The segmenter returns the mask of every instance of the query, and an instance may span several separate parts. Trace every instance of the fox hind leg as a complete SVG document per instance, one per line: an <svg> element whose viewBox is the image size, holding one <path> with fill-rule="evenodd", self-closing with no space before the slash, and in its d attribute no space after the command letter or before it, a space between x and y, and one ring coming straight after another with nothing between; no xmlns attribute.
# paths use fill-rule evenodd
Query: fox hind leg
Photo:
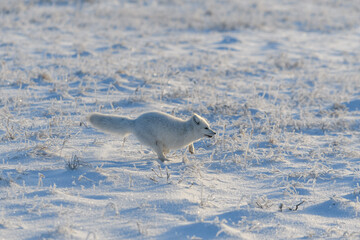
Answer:
<svg viewBox="0 0 360 240"><path fill-rule="evenodd" d="M153 150L157 153L159 160L163 162L168 161L170 161L165 157L164 153L166 154L170 151L161 143L162 142L156 141L154 147L153 145Z"/></svg>
<svg viewBox="0 0 360 240"><path fill-rule="evenodd" d="M166 155L169 153L169 149L165 148L163 150L163 154Z"/></svg>

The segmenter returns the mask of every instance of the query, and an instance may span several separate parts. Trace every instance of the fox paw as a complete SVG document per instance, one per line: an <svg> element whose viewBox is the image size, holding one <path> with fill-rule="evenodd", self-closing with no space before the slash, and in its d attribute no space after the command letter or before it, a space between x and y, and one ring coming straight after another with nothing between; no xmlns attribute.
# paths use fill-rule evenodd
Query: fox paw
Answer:
<svg viewBox="0 0 360 240"><path fill-rule="evenodd" d="M158 158L159 161L161 161L161 163L169 162L170 160L166 158Z"/></svg>

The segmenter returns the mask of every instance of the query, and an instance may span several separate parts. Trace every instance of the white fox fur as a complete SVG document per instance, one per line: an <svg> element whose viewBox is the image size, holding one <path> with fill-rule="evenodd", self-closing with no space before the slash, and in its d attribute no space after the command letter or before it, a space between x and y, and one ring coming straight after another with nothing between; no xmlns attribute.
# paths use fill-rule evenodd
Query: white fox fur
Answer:
<svg viewBox="0 0 360 240"><path fill-rule="evenodd" d="M88 118L91 124L95 127L105 132L116 134L123 136L130 134L134 134L141 143L150 147L157 153L159 159L163 162L169 160L164 156L171 150L179 149L185 146L189 145L189 149L190 153L194 153L194 149L193 142L194 142L204 137L213 137L216 133L210 129L208 122L203 118L195 114L189 120L184 120L165 113L157 112L149 112L141 115L135 119L131 119L115 115L109 115L97 113L92 113Z"/></svg>

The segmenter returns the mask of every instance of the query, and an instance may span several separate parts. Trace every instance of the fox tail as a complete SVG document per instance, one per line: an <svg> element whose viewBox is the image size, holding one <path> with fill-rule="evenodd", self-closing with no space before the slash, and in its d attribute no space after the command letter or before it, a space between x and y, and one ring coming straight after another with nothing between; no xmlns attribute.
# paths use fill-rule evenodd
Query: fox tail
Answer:
<svg viewBox="0 0 360 240"><path fill-rule="evenodd" d="M128 118L115 115L102 114L98 113L93 113L88 116L88 118L89 122L96 128L103 131L104 132L121 135L121 136L125 136L132 133L134 128L134 125L135 121L131 119Z"/></svg>

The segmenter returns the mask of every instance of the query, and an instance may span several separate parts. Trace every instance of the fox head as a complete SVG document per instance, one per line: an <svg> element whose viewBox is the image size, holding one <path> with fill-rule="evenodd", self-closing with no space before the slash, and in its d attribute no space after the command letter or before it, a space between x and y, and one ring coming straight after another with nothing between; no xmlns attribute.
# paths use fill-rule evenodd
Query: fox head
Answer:
<svg viewBox="0 0 360 240"><path fill-rule="evenodd" d="M203 118L196 114L195 113L192 117L192 121L194 126L195 126L196 132L202 136L200 137L205 137L212 138L216 133L210 127L207 121Z"/></svg>

